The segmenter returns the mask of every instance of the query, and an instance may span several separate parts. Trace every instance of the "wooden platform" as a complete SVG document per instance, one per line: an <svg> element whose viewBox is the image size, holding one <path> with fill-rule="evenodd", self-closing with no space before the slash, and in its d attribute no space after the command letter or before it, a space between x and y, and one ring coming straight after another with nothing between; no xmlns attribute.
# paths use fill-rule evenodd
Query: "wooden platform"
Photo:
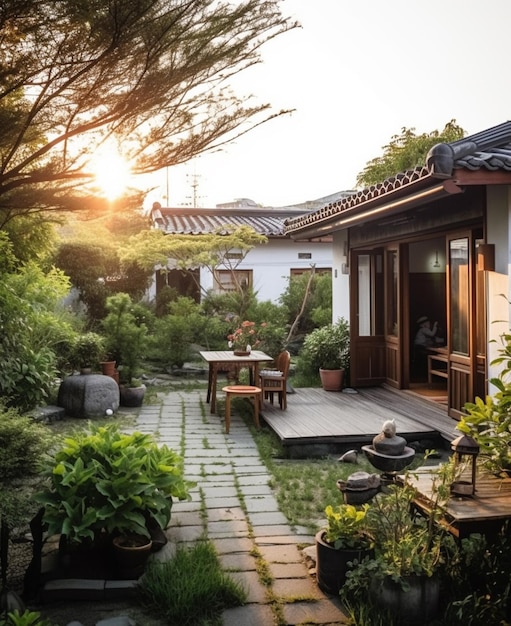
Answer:
<svg viewBox="0 0 511 626"><path fill-rule="evenodd" d="M395 390L389 387L359 388L356 393L328 392L318 388L300 388L288 396L288 409L282 412L276 403L273 407L266 402L261 412L261 417L277 435L293 457L310 456L338 452L370 443L375 435L379 433L384 420L395 419L397 432L409 442L419 440L435 440L435 446L446 446L460 433L455 430L457 421L447 416L446 407L436 402L425 399L412 392Z"/></svg>

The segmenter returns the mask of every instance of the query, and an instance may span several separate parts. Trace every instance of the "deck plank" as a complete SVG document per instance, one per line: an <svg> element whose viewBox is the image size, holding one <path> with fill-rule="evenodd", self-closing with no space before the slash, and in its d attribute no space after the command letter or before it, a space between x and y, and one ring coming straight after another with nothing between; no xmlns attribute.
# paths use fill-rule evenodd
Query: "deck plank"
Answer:
<svg viewBox="0 0 511 626"><path fill-rule="evenodd" d="M288 409L282 412L276 402L275 406L265 402L261 412L262 418L278 436L284 446L296 446L302 444L326 444L331 443L344 444L366 443L381 431L384 420L395 419L398 433L408 439L413 438L442 437L448 442L460 434L455 431L456 421L449 417L444 406L413 394L384 387L358 389L356 393L327 392L319 388L299 388L287 397Z"/></svg>

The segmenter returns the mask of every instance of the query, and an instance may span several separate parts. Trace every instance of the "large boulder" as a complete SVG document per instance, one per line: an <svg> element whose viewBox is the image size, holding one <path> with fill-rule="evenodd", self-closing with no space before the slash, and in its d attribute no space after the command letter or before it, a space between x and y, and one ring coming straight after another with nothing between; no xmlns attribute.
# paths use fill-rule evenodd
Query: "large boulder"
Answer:
<svg viewBox="0 0 511 626"><path fill-rule="evenodd" d="M108 376L97 374L81 375L68 376L61 383L58 395L58 405L64 408L67 415L86 419L105 415L108 408L114 412L119 408L119 388L114 379Z"/></svg>

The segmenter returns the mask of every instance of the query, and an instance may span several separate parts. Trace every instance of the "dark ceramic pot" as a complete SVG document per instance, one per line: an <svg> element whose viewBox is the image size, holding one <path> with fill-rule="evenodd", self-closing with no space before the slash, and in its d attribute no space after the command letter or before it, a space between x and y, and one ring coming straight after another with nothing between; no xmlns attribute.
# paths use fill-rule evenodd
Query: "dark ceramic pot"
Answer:
<svg viewBox="0 0 511 626"><path fill-rule="evenodd" d="M152 549L152 540L138 535L121 535L113 539L113 552L118 576L122 579L138 579L143 573Z"/></svg>
<svg viewBox="0 0 511 626"><path fill-rule="evenodd" d="M404 626L418 626L426 624L438 617L440 602L440 580L436 577L421 576L413 575L406 578L406 586L393 581L389 576L378 583L373 583L370 588L370 594L373 600L378 606L391 612L395 617L395 623Z"/></svg>
<svg viewBox="0 0 511 626"><path fill-rule="evenodd" d="M138 387L130 387L121 385L119 388L120 396L120 402L121 406L128 407L138 407L142 406L146 390L145 384Z"/></svg>
<svg viewBox="0 0 511 626"><path fill-rule="evenodd" d="M330 544L326 542L323 538L325 530L320 530L315 537L317 557L316 564L316 573L318 585L323 592L333 595L338 595L341 588L344 584L346 580L346 573L351 569L350 564L356 561L360 563L365 557L374 557L374 549L370 548L348 549L336 549Z"/></svg>

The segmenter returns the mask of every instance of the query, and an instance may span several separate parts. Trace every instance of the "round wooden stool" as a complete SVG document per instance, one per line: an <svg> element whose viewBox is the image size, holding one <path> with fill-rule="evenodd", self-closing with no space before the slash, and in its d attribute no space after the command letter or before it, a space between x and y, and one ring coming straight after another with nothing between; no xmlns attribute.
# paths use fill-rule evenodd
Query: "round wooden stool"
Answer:
<svg viewBox="0 0 511 626"><path fill-rule="evenodd" d="M257 428L259 428L259 407L261 399L261 388L255 386L245 385L230 385L222 388L222 391L226 393L225 408L225 423L226 433L229 433L230 423L231 399L233 397L248 397L254 399L254 421Z"/></svg>

